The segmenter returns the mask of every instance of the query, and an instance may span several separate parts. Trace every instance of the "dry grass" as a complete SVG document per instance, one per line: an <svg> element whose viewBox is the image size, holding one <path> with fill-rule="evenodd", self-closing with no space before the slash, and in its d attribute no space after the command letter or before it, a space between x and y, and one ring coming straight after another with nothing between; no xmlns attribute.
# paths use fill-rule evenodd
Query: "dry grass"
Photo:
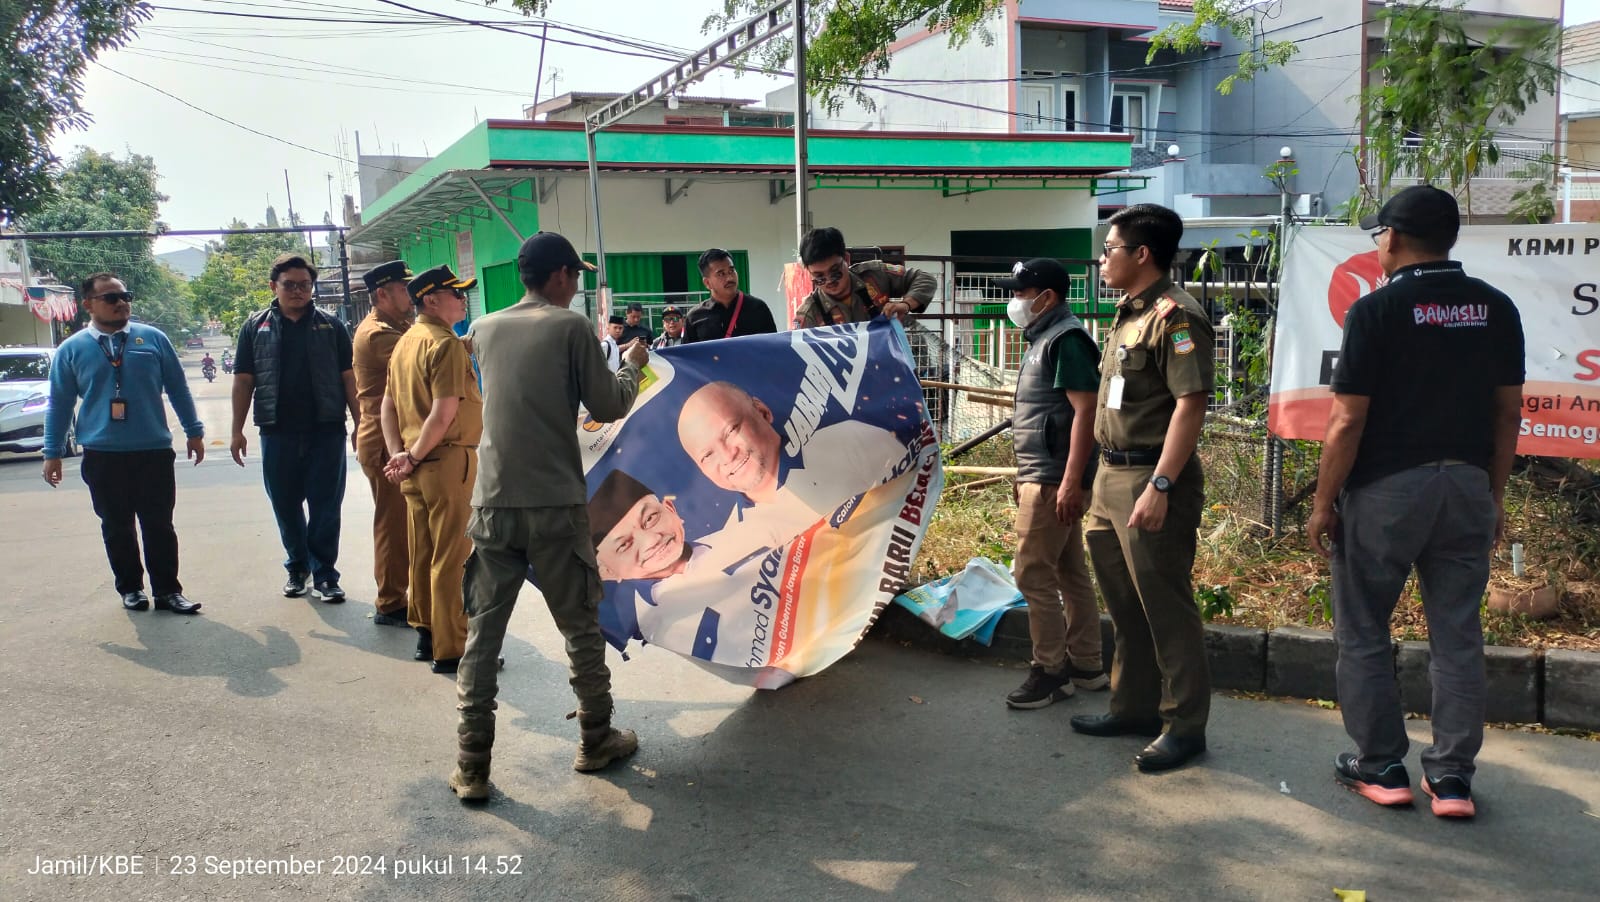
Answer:
<svg viewBox="0 0 1600 902"><path fill-rule="evenodd" d="M1261 443L1247 438L1208 436L1203 447L1211 505L1203 518L1193 580L1203 608L1213 621L1267 628L1289 625L1329 628L1332 614L1327 563L1311 549L1300 527L1307 505L1290 512L1284 537L1272 540L1261 528ZM1529 580L1556 584L1563 594L1558 615L1546 622L1484 610L1485 639L1491 644L1600 651L1600 528L1589 525L1587 512L1595 498L1544 487L1526 473L1517 473L1507 490L1508 542L1495 551L1491 580L1497 584L1512 584L1509 542L1523 543ZM979 477L951 477L913 570L914 585L960 570L975 555L1008 562L1016 547L1015 510L1009 481L968 491L956 488ZM1400 639L1427 639L1427 629L1415 578L1405 588L1392 621L1393 635ZM983 466L1014 466L1009 437L1003 435L962 458L958 463ZM1315 472L1315 454L1297 446L1286 461L1285 493L1292 496ZM1600 473L1600 466L1587 462L1589 470Z"/></svg>

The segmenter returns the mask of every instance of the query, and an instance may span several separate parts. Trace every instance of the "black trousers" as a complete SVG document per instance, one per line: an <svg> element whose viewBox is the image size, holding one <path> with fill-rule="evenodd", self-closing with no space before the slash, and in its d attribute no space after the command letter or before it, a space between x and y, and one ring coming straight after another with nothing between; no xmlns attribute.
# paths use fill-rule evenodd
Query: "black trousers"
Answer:
<svg viewBox="0 0 1600 902"><path fill-rule="evenodd" d="M80 472L90 492L94 510L101 520L103 540L119 594L144 590L145 569L149 571L151 592L158 596L182 592L178 577L178 543L172 520L175 503L175 451L170 449L128 452L113 452L84 449ZM141 567L139 542L135 532L135 519L143 537L144 563Z"/></svg>

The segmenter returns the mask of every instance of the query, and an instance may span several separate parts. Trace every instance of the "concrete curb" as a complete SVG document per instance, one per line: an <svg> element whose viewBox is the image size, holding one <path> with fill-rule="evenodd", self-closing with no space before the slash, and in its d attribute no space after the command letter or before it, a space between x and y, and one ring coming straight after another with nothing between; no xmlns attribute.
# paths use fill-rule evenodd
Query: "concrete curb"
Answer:
<svg viewBox="0 0 1600 902"><path fill-rule="evenodd" d="M1494 723L1533 723L1600 731L1600 653L1490 646L1485 649L1487 688L1486 721ZM1206 651L1214 688L1294 697L1336 700L1337 647L1331 631L1294 627L1265 630L1222 624L1206 624ZM1032 655L1026 608L1011 609L1003 615L990 646L945 637L900 606L890 604L868 635L944 654L1028 662ZM1395 645L1395 662L1403 706L1408 712L1426 715L1431 711L1430 649L1427 642L1401 641ZM1104 662L1108 671L1114 654L1114 630L1107 614L1100 615Z"/></svg>

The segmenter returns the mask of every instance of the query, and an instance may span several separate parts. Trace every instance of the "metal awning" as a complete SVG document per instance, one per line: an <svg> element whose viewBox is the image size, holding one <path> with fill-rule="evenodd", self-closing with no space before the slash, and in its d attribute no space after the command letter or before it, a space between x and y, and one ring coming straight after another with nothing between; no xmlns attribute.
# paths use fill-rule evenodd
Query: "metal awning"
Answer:
<svg viewBox="0 0 1600 902"><path fill-rule="evenodd" d="M519 238L523 237L506 214L513 204L536 202L514 194L514 189L531 181L536 185L534 196L542 201L558 178L588 177L585 161L551 161L494 163L487 169L444 171L420 189L349 233L350 244L377 246L420 235L451 239L474 222L497 218ZM937 190L951 196L990 190L1090 190L1097 194L1142 187L1146 177L1094 167L1077 168L895 167L813 165L809 169L809 187L815 190L858 188L882 190ZM709 178L770 183L772 199L780 199L792 190L793 167L740 164L704 164L672 165L601 162L600 169L607 178L686 180ZM666 194L669 204L673 195L670 182Z"/></svg>

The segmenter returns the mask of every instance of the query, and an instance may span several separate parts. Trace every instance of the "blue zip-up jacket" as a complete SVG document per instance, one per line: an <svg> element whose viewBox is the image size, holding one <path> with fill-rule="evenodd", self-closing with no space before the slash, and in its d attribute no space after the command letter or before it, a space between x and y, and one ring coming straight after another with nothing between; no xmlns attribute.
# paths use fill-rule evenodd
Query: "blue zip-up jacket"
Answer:
<svg viewBox="0 0 1600 902"><path fill-rule="evenodd" d="M127 331L111 338L113 342L126 341L122 367L121 396L127 403L126 420L111 420L111 400L115 396L116 374L99 343L100 332L91 324L68 338L54 352L50 374L50 405L46 413L44 457L48 459L62 458L66 433L79 398L84 401L77 411L77 441L82 447L97 451L139 451L171 448L172 439L163 404L162 393L167 395L189 439L205 435L176 351L165 333L151 326L130 321Z"/></svg>

